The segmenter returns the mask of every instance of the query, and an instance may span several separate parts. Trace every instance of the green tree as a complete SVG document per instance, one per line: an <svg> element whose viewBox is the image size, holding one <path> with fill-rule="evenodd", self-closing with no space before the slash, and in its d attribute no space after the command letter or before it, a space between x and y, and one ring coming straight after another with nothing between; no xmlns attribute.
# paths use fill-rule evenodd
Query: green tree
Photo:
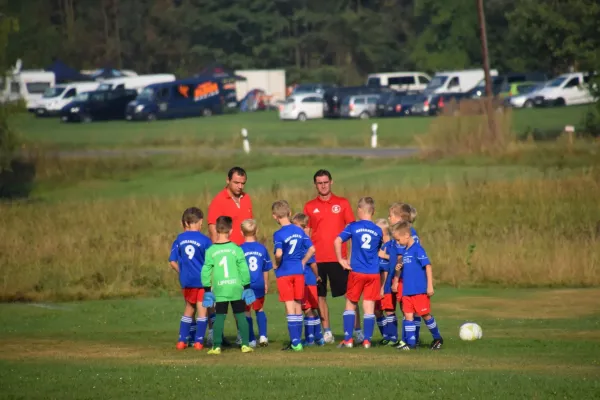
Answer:
<svg viewBox="0 0 600 400"><path fill-rule="evenodd" d="M0 174L11 166L11 161L13 160L15 151L18 146L18 139L10 123L10 119L13 109L10 105L1 102L0 107ZM3 88L6 74L11 67L13 60L9 59L7 55L8 42L10 34L17 31L19 27L17 19L6 15L0 14L0 80Z"/></svg>

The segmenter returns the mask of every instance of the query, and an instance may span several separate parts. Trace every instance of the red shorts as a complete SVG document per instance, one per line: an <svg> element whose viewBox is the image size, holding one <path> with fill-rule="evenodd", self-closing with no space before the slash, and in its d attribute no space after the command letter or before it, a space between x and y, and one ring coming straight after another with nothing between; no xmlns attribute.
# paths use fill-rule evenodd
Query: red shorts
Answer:
<svg viewBox="0 0 600 400"><path fill-rule="evenodd" d="M317 286L311 286L305 285L305 289L304 296L302 303L302 310L314 309L318 309L319 307L318 303Z"/></svg>
<svg viewBox="0 0 600 400"><path fill-rule="evenodd" d="M359 302L362 293L363 300L372 301L380 300L380 278L379 274L363 274L350 271L348 278L346 297L349 300L353 302Z"/></svg>
<svg viewBox="0 0 600 400"><path fill-rule="evenodd" d="M384 297L380 300L375 302L375 309L378 311L395 311L396 305L396 294L394 293L390 293L388 294L384 294Z"/></svg>
<svg viewBox="0 0 600 400"><path fill-rule="evenodd" d="M203 288L183 288L182 291L185 301L191 304L194 304L201 303L205 292Z"/></svg>
<svg viewBox="0 0 600 400"><path fill-rule="evenodd" d="M301 301L304 297L305 288L304 277L303 273L296 275L292 275L280 277L276 279L279 294L279 298L280 302L293 301Z"/></svg>
<svg viewBox="0 0 600 400"><path fill-rule="evenodd" d="M248 312L252 310L257 311L261 310L264 307L265 297L261 297L263 298L258 298L250 305L246 305L246 312Z"/></svg>
<svg viewBox="0 0 600 400"><path fill-rule="evenodd" d="M419 295L402 296L402 309L403 313L413 313L422 316L430 313L430 297L426 294L417 294Z"/></svg>

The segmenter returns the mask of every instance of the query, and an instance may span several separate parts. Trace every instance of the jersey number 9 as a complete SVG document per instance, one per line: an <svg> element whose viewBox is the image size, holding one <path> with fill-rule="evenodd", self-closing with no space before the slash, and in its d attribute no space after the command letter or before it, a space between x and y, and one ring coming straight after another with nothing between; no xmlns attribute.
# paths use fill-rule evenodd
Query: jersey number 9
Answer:
<svg viewBox="0 0 600 400"><path fill-rule="evenodd" d="M195 253L195 247L192 245L187 245L184 249L184 250L186 254L190 260L194 257Z"/></svg>

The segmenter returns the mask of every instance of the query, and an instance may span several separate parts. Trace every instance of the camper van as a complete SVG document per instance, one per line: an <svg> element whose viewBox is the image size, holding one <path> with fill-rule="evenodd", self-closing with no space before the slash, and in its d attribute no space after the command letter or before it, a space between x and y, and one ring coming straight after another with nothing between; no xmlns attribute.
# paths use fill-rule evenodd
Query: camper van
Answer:
<svg viewBox="0 0 600 400"><path fill-rule="evenodd" d="M99 84L98 82L73 82L66 84L60 84L46 90L39 100L32 104L33 112L39 117L54 116L58 116L62 108L69 103L74 100L75 96L81 93L96 90Z"/></svg>
<svg viewBox="0 0 600 400"><path fill-rule="evenodd" d="M170 82L150 85L144 88L135 100L129 103L126 110L126 120L146 120L150 121L158 119L194 116L208 116L223 112L224 100L222 86L219 80L215 80L208 78L191 78Z"/></svg>
<svg viewBox="0 0 600 400"><path fill-rule="evenodd" d="M112 78L101 81L98 90L128 89L134 89L140 92L147 86L160 83L172 82L176 80L175 74L153 74L151 75L142 75L131 77Z"/></svg>
<svg viewBox="0 0 600 400"><path fill-rule="evenodd" d="M436 93L464 93L474 88L485 76L483 69L470 69L472 70L445 71L436 73L431 81L424 91L425 93L430 95ZM490 76L497 76L498 74L497 70L490 70Z"/></svg>
<svg viewBox="0 0 600 400"><path fill-rule="evenodd" d="M55 77L54 73L41 70L16 70L12 73L7 75L4 81L0 77L0 102L9 102L21 100L25 101L27 109L31 111L35 102L40 99L45 91L55 85Z"/></svg>
<svg viewBox="0 0 600 400"><path fill-rule="evenodd" d="M387 87L399 91L420 91L425 89L431 80L430 76L422 72L389 72L385 73L368 74L366 85L372 87Z"/></svg>

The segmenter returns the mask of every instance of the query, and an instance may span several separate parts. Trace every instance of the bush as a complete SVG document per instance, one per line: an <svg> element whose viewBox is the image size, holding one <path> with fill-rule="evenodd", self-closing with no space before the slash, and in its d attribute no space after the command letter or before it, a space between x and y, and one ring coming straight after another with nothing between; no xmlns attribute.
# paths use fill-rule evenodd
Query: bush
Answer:
<svg viewBox="0 0 600 400"><path fill-rule="evenodd" d="M595 137L600 137L600 76L596 76L590 83L590 90L596 101L590 108L584 117L583 123L583 127L586 134Z"/></svg>

